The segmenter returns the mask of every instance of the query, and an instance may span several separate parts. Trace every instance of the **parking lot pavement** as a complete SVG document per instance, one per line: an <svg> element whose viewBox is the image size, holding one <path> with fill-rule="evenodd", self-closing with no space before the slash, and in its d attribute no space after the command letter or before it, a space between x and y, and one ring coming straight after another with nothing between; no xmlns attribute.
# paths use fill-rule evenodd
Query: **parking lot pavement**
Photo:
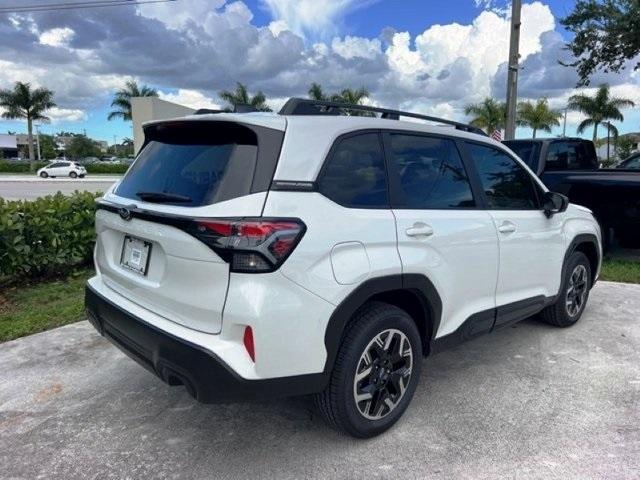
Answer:
<svg viewBox="0 0 640 480"><path fill-rule="evenodd" d="M377 438L363 442L342 436L326 427L305 399L291 399L258 404L200 405L181 388L166 386L96 334L87 321L0 345L0 478L195 478L337 478L346 479L399 478L630 479L640 476L640 286L601 282L595 287L584 318L573 328L559 329L529 320L426 359L420 386L408 411L396 427Z"/></svg>
<svg viewBox="0 0 640 480"><path fill-rule="evenodd" d="M13 175L0 175L0 198L7 200L33 200L39 197L56 194L59 191L67 195L73 193L75 190L97 192L103 192L122 177L116 176L89 176L82 179L58 178L52 178L42 179L35 176Z"/></svg>

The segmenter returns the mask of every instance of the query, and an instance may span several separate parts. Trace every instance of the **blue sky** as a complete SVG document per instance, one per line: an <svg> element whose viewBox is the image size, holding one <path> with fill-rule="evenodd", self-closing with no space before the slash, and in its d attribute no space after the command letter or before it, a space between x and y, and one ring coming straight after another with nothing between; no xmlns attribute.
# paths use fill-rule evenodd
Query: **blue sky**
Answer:
<svg viewBox="0 0 640 480"><path fill-rule="evenodd" d="M508 47L508 4L503 0L179 0L175 3L140 7L133 13L132 7L58 12L30 16L0 15L0 88L8 88L18 79L54 89L59 109L51 113L54 122L41 128L43 132L73 131L111 142L133 136L129 122L106 122L111 94L129 78L157 87L163 98L192 106L212 107L221 104L216 92L233 87L236 80L248 84L251 90L264 90L275 109L289 96L304 95L311 81L319 81L328 90L364 86L371 90L371 102L464 120L464 105L489 96L504 98L504 68ZM547 97L555 108L563 106L576 85L575 73L557 63L559 59L568 60L563 48L567 35L557 21L573 8L573 0L524 1L523 13L521 97L533 99ZM606 81L613 85L615 94L630 97L640 103L639 77L628 70L620 75L599 75L594 83ZM637 109L626 112L627 120L620 131L640 131L640 115ZM11 130L24 131L23 123L0 121L0 132ZM581 117L571 112L568 131L572 135ZM55 0L30 0L51 4Z"/></svg>

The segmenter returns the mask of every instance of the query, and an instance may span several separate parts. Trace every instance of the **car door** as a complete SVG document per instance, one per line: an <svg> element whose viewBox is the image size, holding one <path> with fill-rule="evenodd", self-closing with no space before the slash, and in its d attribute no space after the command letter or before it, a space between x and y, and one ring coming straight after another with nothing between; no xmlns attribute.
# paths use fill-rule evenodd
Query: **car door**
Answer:
<svg viewBox="0 0 640 480"><path fill-rule="evenodd" d="M51 164L46 167L46 171L49 176L57 176L61 162L56 162L52 164Z"/></svg>
<svg viewBox="0 0 640 480"><path fill-rule="evenodd" d="M475 193L455 139L444 136L389 132L384 134L384 141L389 167L389 180L393 213L396 217L398 248L402 264L403 274L423 274L434 284L442 300L442 317L436 338L455 332L465 321L466 337L490 331L494 322L495 290L498 272L498 239L491 216L482 208L476 197L481 193L476 186Z"/></svg>
<svg viewBox="0 0 640 480"><path fill-rule="evenodd" d="M496 325L509 322L517 317L522 318L529 311L536 313L548 298L555 296L559 291L562 267L565 251L565 241L562 227L565 214L560 214L547 218L541 206L542 188L527 169L517 160L502 149L484 144L467 142L467 152L477 173L483 190L488 211L493 219L499 240L500 264L496 292L497 316Z"/></svg>

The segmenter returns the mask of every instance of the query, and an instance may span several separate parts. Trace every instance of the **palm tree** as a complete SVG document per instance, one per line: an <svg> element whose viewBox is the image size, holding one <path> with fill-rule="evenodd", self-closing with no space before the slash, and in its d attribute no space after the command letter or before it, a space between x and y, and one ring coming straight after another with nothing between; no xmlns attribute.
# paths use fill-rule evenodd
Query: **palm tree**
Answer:
<svg viewBox="0 0 640 480"><path fill-rule="evenodd" d="M623 121L624 118L620 110L622 108L635 106L634 102L628 99L612 97L610 95L610 88L608 84L600 85L594 97L591 97L585 94L578 94L570 97L568 103L568 108L579 111L588 117L578 125L577 131L580 135L587 127L593 126L593 142L597 140L598 127L604 120L614 120Z"/></svg>
<svg viewBox="0 0 640 480"><path fill-rule="evenodd" d="M311 86L308 91L309 98L313 100L323 101L328 99L329 98L324 92L321 85L317 83L313 82Z"/></svg>
<svg viewBox="0 0 640 480"><path fill-rule="evenodd" d="M132 119L132 112L131 99L134 97L157 97L158 95L156 90L146 85L140 87L135 80L130 80L125 83L125 88L118 90L115 94L111 105L114 109L109 113L108 118L109 121L120 117L122 120L129 121Z"/></svg>
<svg viewBox="0 0 640 480"><path fill-rule="evenodd" d="M464 111L466 115L472 115L473 117L470 123L475 126L484 129L490 135L495 131L504 128L506 121L506 104L495 100L487 96L483 101L477 104L471 104L466 106Z"/></svg>
<svg viewBox="0 0 640 480"><path fill-rule="evenodd" d="M46 111L56 106L53 100L54 92L45 88L31 89L30 83L16 82L13 90L0 90L0 106L6 110L2 113L2 117L8 119L26 119L28 131L28 147L30 163L30 170L34 172L35 166L35 160L33 140L33 121L42 121L46 122L50 119L44 115Z"/></svg>
<svg viewBox="0 0 640 480"><path fill-rule="evenodd" d="M538 129L551 133L553 126L559 126L563 114L559 111L550 109L546 98L538 100L535 104L529 101L518 103L517 120L518 125L531 128L533 131L533 137L535 140Z"/></svg>
<svg viewBox="0 0 640 480"><path fill-rule="evenodd" d="M237 105L248 105L253 107L259 111L269 112L273 110L266 104L266 95L261 91L259 91L251 98L246 86L239 82L237 82L236 89L233 91L223 91L219 92L220 98L229 103L231 107L235 107Z"/></svg>

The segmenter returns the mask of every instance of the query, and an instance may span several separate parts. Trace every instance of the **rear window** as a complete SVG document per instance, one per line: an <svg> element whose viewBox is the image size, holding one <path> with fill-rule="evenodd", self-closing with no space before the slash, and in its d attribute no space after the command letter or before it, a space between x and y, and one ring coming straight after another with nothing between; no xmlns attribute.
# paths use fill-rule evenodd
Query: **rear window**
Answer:
<svg viewBox="0 0 640 480"><path fill-rule="evenodd" d="M117 189L115 194L127 198L188 206L201 206L220 202L259 191L267 190L274 172L282 139L282 132L260 127L250 127L228 122L212 122L198 121L156 125L145 129L146 144ZM263 143L265 148L258 150Z"/></svg>

